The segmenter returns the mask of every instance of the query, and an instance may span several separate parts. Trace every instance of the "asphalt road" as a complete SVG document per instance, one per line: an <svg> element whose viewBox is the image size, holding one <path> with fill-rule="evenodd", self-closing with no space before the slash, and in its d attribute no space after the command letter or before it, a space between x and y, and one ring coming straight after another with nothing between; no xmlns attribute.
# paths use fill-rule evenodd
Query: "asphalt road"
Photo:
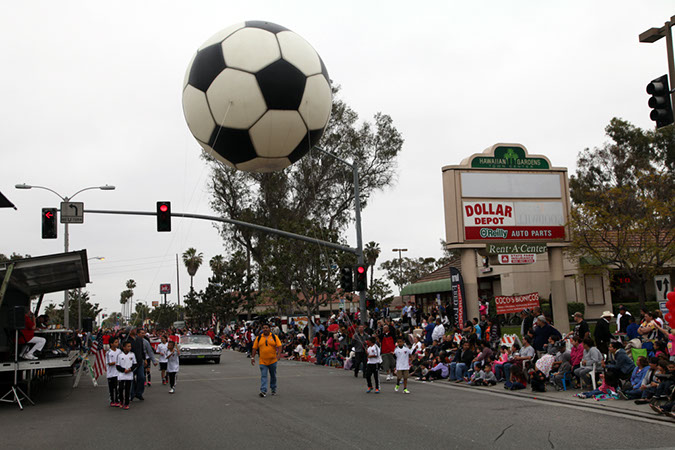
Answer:
<svg viewBox="0 0 675 450"><path fill-rule="evenodd" d="M365 380L343 370L289 361L279 362L279 396L258 398L259 372L243 354L225 351L220 364L189 364L181 366L176 394L170 395L167 387L157 383L146 389L145 402L134 401L129 411L108 407L107 386L92 387L90 380L85 378L77 389L70 389L71 379L56 379L34 396L37 405L21 411L14 405L0 403L0 432L3 448L153 449L158 448L376 448L516 448L520 449L647 448L673 448L675 444L675 424L655 423L585 408L511 397L499 387L489 393L453 386L449 382L411 383L412 394L394 393L393 382L384 382L380 395L365 394Z"/></svg>

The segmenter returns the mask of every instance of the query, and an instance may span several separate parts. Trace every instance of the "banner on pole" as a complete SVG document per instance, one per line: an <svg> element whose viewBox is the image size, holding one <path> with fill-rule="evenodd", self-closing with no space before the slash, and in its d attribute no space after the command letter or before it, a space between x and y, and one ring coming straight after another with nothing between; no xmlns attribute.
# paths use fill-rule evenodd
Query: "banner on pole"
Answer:
<svg viewBox="0 0 675 450"><path fill-rule="evenodd" d="M462 276L459 270L450 266L451 278L452 295L454 318L454 323L459 329L463 328L466 318L465 296Z"/></svg>
<svg viewBox="0 0 675 450"><path fill-rule="evenodd" d="M539 306L539 295L537 291L533 293L516 296L496 296L495 299L497 314L515 313L520 312L525 309L530 309Z"/></svg>

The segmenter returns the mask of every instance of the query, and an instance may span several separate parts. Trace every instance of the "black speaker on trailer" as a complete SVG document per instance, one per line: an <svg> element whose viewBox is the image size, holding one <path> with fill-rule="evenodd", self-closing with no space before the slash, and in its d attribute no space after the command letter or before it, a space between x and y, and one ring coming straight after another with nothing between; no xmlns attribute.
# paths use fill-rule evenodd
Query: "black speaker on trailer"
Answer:
<svg viewBox="0 0 675 450"><path fill-rule="evenodd" d="M10 309L10 321L9 325L11 329L16 330L21 330L25 329L25 316L26 312L24 306L15 306Z"/></svg>
<svg viewBox="0 0 675 450"><path fill-rule="evenodd" d="M93 328L94 320L93 318L83 318L82 321L83 331L86 332L93 332Z"/></svg>

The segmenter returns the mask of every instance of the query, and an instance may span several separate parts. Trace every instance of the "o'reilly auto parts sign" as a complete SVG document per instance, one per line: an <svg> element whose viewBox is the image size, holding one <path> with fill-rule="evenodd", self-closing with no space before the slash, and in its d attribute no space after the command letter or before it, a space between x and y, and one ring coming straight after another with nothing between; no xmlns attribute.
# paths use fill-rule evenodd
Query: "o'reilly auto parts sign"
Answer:
<svg viewBox="0 0 675 450"><path fill-rule="evenodd" d="M564 239L565 235L563 209L562 202L558 201L491 201L463 201L463 212L465 240L553 240ZM494 252L498 253L539 253L534 251L521 251L519 252Z"/></svg>

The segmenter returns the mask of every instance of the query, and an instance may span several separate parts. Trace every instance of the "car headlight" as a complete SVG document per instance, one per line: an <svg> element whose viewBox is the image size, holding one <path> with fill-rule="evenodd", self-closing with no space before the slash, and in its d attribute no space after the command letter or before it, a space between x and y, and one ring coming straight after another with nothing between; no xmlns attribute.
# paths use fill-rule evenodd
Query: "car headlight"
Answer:
<svg viewBox="0 0 675 450"><path fill-rule="evenodd" d="M189 352L190 350L190 348L181 348L180 350L183 352Z"/></svg>
<svg viewBox="0 0 675 450"><path fill-rule="evenodd" d="M221 351L223 350L219 347L213 347L213 351L219 352L217 351Z"/></svg>

